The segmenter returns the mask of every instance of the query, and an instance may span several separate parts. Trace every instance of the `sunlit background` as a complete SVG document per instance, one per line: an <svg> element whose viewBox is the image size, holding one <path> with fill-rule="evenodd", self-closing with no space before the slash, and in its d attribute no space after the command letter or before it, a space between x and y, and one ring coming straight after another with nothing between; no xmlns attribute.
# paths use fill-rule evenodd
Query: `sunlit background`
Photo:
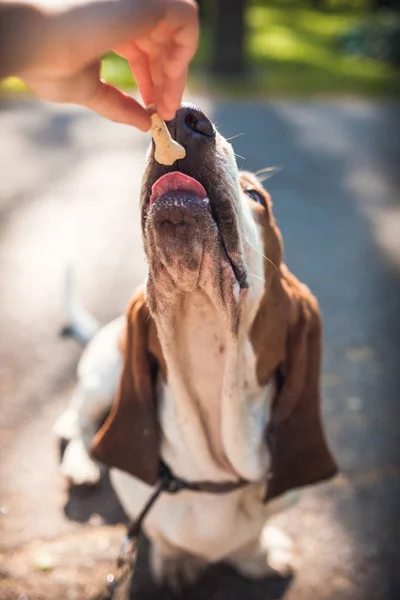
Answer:
<svg viewBox="0 0 400 600"><path fill-rule="evenodd" d="M276 174L265 183L272 195L275 214L283 234L287 264L318 295L324 319L323 410L328 437L342 470L334 481L299 493L295 504L275 521L294 538L298 548L297 575L284 587L271 582L247 584L225 568L217 568L185 599L273 600L397 600L400 596L400 456L400 192L400 75L400 3L396 0L295 0L201 0L202 40L191 71L186 99L197 104L232 141L240 167L252 170L278 166ZM73 265L80 296L89 310L104 323L123 312L133 289L143 281L146 273L139 226L138 194L149 136L81 109L43 103L32 97L19 79L10 78L0 83L0 393L0 600L95 600L117 553L123 532L124 516L106 480L96 489L68 489L57 472L58 450L51 432L52 424L70 398L81 348L58 335L64 322L63 287L66 265ZM114 84L136 91L127 64L111 53L103 60L103 76ZM170 598L153 590L144 561L140 562L132 598Z"/></svg>

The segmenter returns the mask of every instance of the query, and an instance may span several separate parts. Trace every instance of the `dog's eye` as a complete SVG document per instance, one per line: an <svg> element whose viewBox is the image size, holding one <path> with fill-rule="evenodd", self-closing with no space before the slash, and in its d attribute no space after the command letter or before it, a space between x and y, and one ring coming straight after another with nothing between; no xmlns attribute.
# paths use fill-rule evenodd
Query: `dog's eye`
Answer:
<svg viewBox="0 0 400 600"><path fill-rule="evenodd" d="M244 189L245 193L255 201L261 205L265 205L265 201L263 196L258 190L254 189Z"/></svg>

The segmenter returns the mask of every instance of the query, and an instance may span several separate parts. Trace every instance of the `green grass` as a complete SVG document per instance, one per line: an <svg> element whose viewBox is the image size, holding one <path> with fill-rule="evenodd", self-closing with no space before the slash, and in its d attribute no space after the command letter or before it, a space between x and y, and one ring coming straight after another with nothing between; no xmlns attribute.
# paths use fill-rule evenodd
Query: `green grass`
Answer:
<svg viewBox="0 0 400 600"><path fill-rule="evenodd" d="M208 79L196 74L196 68L207 63L210 55L209 31L204 30L197 58L195 62L191 80L195 88L231 93L237 97L272 97L369 96L391 97L400 95L400 73L394 66L365 57L352 57L341 51L338 41L340 35L353 27L378 17L366 9L367 0L353 0L353 2L325 1L326 10L320 11L307 7L307 0L252 0L247 13L247 51L249 74L245 80L234 80Z"/></svg>
<svg viewBox="0 0 400 600"><path fill-rule="evenodd" d="M193 63L190 78L190 85L193 90L231 94L237 97L304 97L352 95L394 97L400 94L400 75L394 66L371 59L345 55L339 48L338 36L349 29L375 17L365 8L366 0L353 0L353 4L337 0L326 1L327 9L321 12L307 7L307 0L250 0L246 18L248 31L247 48L249 75L245 78L223 80L210 77L205 68L210 58L211 36L208 26L203 26L200 47ZM102 74L105 79L124 89L132 89L135 85L127 63L111 53L103 61ZM23 92L25 88L20 81L13 78L0 86L2 93Z"/></svg>
<svg viewBox="0 0 400 600"><path fill-rule="evenodd" d="M123 89L130 90L134 89L136 85L127 62L114 54L111 53L105 57L102 62L102 69L101 74L104 79Z"/></svg>
<svg viewBox="0 0 400 600"><path fill-rule="evenodd" d="M21 95L27 95L28 91L23 81L16 77L9 77L0 81L0 98L9 97L7 96L13 97Z"/></svg>
<svg viewBox="0 0 400 600"><path fill-rule="evenodd" d="M364 57L352 57L345 54L339 49L338 38L340 34L365 21L368 17L365 11L339 9L323 12L291 5L276 4L267 6L257 5L251 7L248 13L248 49L249 61L257 75L256 82L257 90L271 95L280 94L293 96L327 94L364 94L368 95L385 94L394 94L400 91L400 78L394 67L388 64Z"/></svg>

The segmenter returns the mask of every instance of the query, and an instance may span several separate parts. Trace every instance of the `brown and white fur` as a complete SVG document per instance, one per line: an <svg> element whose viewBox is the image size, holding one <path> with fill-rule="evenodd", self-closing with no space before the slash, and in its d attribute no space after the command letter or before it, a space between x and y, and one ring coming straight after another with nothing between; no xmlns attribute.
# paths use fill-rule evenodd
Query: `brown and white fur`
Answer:
<svg viewBox="0 0 400 600"><path fill-rule="evenodd" d="M239 174L231 145L217 132L214 142L183 164L183 171L200 180L207 191L212 211L197 207L185 222L184 210L178 227L165 228L167 206L148 205L152 184L166 170L155 162L150 147L142 189L142 229L149 272L146 287L147 300L156 326L168 374L167 382L158 377L157 401L162 438L160 451L162 457L176 475L189 480L234 481L241 477L252 483L241 490L219 495L184 491L175 495L162 495L146 519L144 529L151 543L151 565L155 579L176 587L182 583L193 583L209 563L227 561L246 577L264 577L274 569L286 574L293 560L291 544L283 534L266 526L267 517L285 504L286 499L265 504L261 502L270 461L265 435L276 385L273 377L266 385L259 385L256 369L256 355L249 335L265 291L266 269L275 267L266 260L261 227L256 216L259 204L245 192L253 187L260 196L268 196L254 174ZM85 350L79 365L76 391L69 407L55 425L56 435L69 441L61 465L62 474L74 484L97 483L101 467L89 456L88 449L102 418L110 409L117 388L123 361L118 345L126 320L121 317L100 330ZM112 484L128 516L134 520L150 496L152 488L129 474L114 468L110 473Z"/></svg>

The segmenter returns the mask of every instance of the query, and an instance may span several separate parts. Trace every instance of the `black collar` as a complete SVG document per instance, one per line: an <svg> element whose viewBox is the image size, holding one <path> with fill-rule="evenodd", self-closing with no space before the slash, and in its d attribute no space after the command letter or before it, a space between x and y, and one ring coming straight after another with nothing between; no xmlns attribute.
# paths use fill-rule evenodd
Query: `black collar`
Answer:
<svg viewBox="0 0 400 600"><path fill-rule="evenodd" d="M215 494L222 494L235 491L249 484L249 481L241 478L235 481L216 482L210 481L197 481L193 482L182 479L173 474L170 468L161 459L160 462L159 480L163 485L163 491L172 494L184 490Z"/></svg>

